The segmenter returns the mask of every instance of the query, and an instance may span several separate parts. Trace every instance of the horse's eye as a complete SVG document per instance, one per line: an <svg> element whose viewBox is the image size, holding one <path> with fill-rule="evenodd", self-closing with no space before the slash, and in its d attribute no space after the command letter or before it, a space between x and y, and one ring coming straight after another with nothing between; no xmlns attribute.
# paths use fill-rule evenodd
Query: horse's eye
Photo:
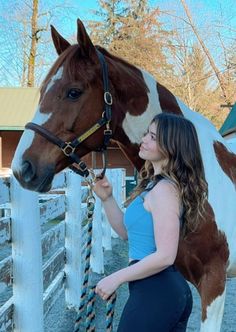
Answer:
<svg viewBox="0 0 236 332"><path fill-rule="evenodd" d="M70 89L67 93L67 98L72 99L70 100L75 100L79 98L82 93L83 92L77 89L74 88Z"/></svg>

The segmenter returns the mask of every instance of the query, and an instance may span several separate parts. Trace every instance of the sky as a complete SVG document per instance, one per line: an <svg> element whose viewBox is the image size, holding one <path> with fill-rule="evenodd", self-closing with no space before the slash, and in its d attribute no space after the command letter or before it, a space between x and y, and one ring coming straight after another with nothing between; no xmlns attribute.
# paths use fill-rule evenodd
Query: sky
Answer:
<svg viewBox="0 0 236 332"><path fill-rule="evenodd" d="M222 54L222 46L218 37L219 31L224 44L229 45L236 39L236 11L235 0L186 0L191 12L194 21L201 36L215 59L216 63L220 65ZM52 16L52 23L61 34L70 41L72 37L76 35L76 19L79 17L87 27L86 21L91 19L95 20L99 18L91 13L94 10L99 10L98 0L39 0L39 5L44 9L45 3L49 4L53 10L64 5L64 3L69 3L73 8L69 7L66 12L64 9ZM154 8L158 8L162 12L161 19L164 29L181 29L183 25L183 18L187 19L180 0L149 0L149 4ZM24 0L0 0L0 39L1 47L5 47L9 46L5 42L4 33L1 29L1 25L5 27L3 17L8 15L9 6L19 7ZM195 38L190 28L187 36L191 41ZM4 64L4 69L8 66L10 60L8 56ZM0 69L2 64L2 59L0 56ZM17 43L17 37L14 42Z"/></svg>
<svg viewBox="0 0 236 332"><path fill-rule="evenodd" d="M233 38L230 34L229 29L230 25L234 30L234 38L236 32L236 11L235 0L186 0L186 2L189 7L195 23L196 22L199 29L205 29L209 32L212 26L220 22L225 24L225 33L231 38ZM45 1L52 4L51 8L62 6L63 3L68 3L75 8L66 12L65 15L65 19L62 18L60 13L60 23L55 20L52 24L60 26L61 31L61 22L65 22L63 25L63 31L67 36L75 34L77 16L84 21L92 19L97 19L97 17L92 14L92 10L99 10L98 0L39 0L39 5L44 9ZM154 8L158 8L167 14L162 15L162 20L167 29L173 22L173 16L186 17L180 0L149 0L149 4ZM7 10L9 10L9 6L6 4L12 2L12 6L18 6L25 0L0 0L0 17L7 14Z"/></svg>
<svg viewBox="0 0 236 332"><path fill-rule="evenodd" d="M197 12L192 11L192 15L199 19L202 15L203 12L208 13L213 15L211 16L218 16L221 9L225 17L230 17L230 20L234 15L234 22L236 26L236 11L235 0L186 0L189 7L194 9L198 8ZM83 20L90 19L91 15L90 10L93 9L99 9L97 0L75 0L74 5L78 8L79 14ZM171 10L171 8L178 12L182 12L182 6L180 0L174 0L170 1L166 0L149 0L149 4L153 7L158 7L162 9L166 9Z"/></svg>
<svg viewBox="0 0 236 332"><path fill-rule="evenodd" d="M236 11L235 0L185 0L190 9L194 21L202 37L206 43L209 49L213 50L220 47L219 42L214 39L219 30L225 43L231 43L233 39L236 39ZM98 2L97 0L72 0L70 1L75 8L73 15L67 22L63 29L64 35L67 36L75 35L76 31L76 20L78 16L86 25L86 20L95 19L99 19L92 14L92 10L96 10L99 9ZM180 0L149 0L150 5L155 8L158 8L166 14L161 15L161 21L166 29L172 29L173 25L174 17L186 18L186 14L185 14ZM182 21L177 19L180 23ZM59 29L61 32L61 27ZM57 26L56 21L55 24Z"/></svg>

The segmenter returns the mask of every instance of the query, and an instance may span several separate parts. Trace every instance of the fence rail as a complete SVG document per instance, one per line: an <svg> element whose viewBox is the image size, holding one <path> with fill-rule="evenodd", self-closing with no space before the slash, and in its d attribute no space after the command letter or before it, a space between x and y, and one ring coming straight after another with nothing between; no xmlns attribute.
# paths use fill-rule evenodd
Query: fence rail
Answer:
<svg viewBox="0 0 236 332"><path fill-rule="evenodd" d="M81 282L83 275L83 249L86 233L86 206L85 202L88 192L87 188L82 186L80 178L70 171L66 171L55 177L53 188L49 193L41 195L22 189L13 177L0 178L0 323L0 332L18 331L23 332L43 332L43 325L44 317L62 292L65 291L66 304L68 308L78 308L80 303ZM104 214L100 200L96 200L93 230L91 265L93 271L99 273L104 272L104 264L103 257L104 249L111 249L111 236L118 236L111 229ZM113 185L114 194L121 207L125 198L125 169L111 169L107 171L107 175Z"/></svg>

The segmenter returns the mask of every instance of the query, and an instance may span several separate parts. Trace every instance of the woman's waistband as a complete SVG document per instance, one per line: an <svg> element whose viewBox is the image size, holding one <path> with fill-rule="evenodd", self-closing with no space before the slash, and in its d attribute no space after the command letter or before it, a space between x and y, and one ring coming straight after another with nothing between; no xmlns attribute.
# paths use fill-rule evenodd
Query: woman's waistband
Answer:
<svg viewBox="0 0 236 332"><path fill-rule="evenodd" d="M169 266L163 270L159 272L166 271L177 271L177 268L173 265L171 265ZM130 261L128 265L130 266L140 261L141 260L134 260Z"/></svg>

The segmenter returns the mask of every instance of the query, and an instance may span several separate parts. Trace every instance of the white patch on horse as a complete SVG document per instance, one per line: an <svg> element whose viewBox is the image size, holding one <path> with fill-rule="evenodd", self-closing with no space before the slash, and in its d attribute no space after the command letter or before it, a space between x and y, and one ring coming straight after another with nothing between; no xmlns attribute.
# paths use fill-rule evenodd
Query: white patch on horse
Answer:
<svg viewBox="0 0 236 332"><path fill-rule="evenodd" d="M220 332L221 328L221 326L224 310L225 297L226 293L226 288L223 293L214 300L207 308L207 317L204 322L201 323L201 327L200 332Z"/></svg>
<svg viewBox="0 0 236 332"><path fill-rule="evenodd" d="M45 94L50 90L55 83L55 81L61 79L63 75L63 67L64 66L60 67L54 76L52 76L48 84L46 89Z"/></svg>
<svg viewBox="0 0 236 332"><path fill-rule="evenodd" d="M144 113L140 115L134 116L130 114L129 110L127 110L126 115L123 121L122 126L126 134L129 138L130 142L140 144L144 131L148 128L144 128L144 123L149 124L156 114L158 114L162 112L159 100L159 96L157 90L156 82L152 76L148 73L142 70L141 70L145 84L146 84L149 90L148 95L148 103L147 108Z"/></svg>
<svg viewBox="0 0 236 332"><path fill-rule="evenodd" d="M20 140L13 159L11 167L14 172L18 172L21 169L22 165L22 160L24 153L31 145L33 141L35 136L35 132L29 129L25 129L25 130ZM39 106L32 121L34 123L39 124L37 125L42 125L50 119L51 113L46 113L48 114L42 113L40 111L40 106Z"/></svg>

